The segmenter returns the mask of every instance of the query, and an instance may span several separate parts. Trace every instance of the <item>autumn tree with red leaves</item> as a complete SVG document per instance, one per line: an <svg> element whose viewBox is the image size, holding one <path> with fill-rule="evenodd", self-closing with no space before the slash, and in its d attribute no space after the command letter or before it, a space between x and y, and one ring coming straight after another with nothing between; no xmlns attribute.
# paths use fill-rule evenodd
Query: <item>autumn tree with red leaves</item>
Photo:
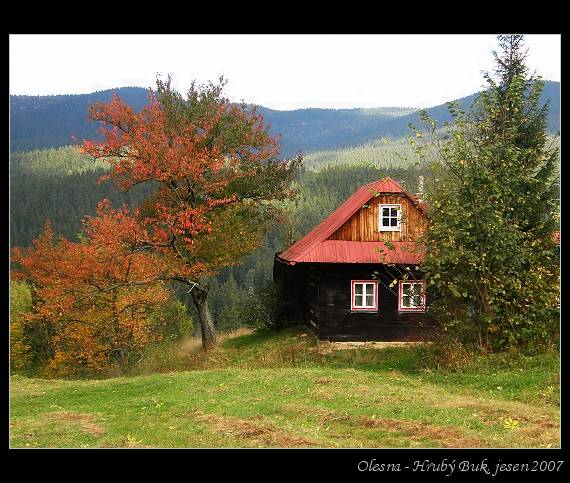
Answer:
<svg viewBox="0 0 570 483"><path fill-rule="evenodd" d="M203 278L216 273L221 268L235 264L258 246L276 212L271 202L293 196L290 184L302 159L278 161L279 146L277 140L269 135L261 115L252 108L231 103L222 94L225 82L200 86L193 83L185 98L172 89L169 77L166 81L157 80L157 93L149 93L149 103L138 113L115 95L109 103L99 103L90 107L90 118L101 122L102 142L85 141L82 150L97 159L109 160L112 169L101 179L114 181L125 191L144 182L154 187L154 191L141 205L136 218L143 232L137 241L138 248L161 258L162 277L187 285L199 315L203 345L206 350L216 342L214 324L207 305L208 287Z"/></svg>
<svg viewBox="0 0 570 483"><path fill-rule="evenodd" d="M160 263L153 255L139 250L138 242L143 235L140 225L127 208L113 210L106 199L98 205L97 216L87 218L84 223L84 239L80 242L72 242L63 238L55 239L49 223L30 248L14 248L12 259L16 268L13 272L14 279L24 279L34 287L34 311L26 315L28 325L36 328L36 332L45 334L45 344L48 348L47 367L50 373L63 374L100 371L116 364L123 370L141 354L149 343L159 339L159 334L149 323L149 315L172 297L172 293L161 280L162 269Z"/></svg>

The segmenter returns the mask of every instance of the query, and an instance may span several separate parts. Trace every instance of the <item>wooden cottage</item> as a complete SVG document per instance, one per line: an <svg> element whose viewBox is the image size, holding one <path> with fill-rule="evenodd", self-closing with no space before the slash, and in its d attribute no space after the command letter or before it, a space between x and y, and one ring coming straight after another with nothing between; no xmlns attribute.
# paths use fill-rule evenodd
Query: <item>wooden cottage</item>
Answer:
<svg viewBox="0 0 570 483"><path fill-rule="evenodd" d="M426 284L420 268L424 253L418 239L427 230L427 206L391 178L388 177L361 187L333 213L313 230L284 251L276 254L274 262L274 279L280 282L283 289L284 314L290 322L306 323L321 339L335 341L413 341L428 340L432 337L436 322L426 314L427 301Z"/></svg>

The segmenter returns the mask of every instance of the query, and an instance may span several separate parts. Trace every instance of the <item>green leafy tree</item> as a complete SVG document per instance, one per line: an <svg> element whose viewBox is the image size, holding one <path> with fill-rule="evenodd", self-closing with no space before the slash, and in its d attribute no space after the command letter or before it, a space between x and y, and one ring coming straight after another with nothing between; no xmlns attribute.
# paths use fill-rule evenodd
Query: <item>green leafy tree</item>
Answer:
<svg viewBox="0 0 570 483"><path fill-rule="evenodd" d="M192 336L193 328L193 321L187 310L185 303L173 297L164 304L152 312L149 318L154 331L161 335L162 340L173 341L179 341Z"/></svg>
<svg viewBox="0 0 570 483"><path fill-rule="evenodd" d="M26 338L25 329L25 320L24 315L32 311L32 296L30 288L25 282L17 281L10 281L10 364L11 370L16 371L22 370L27 368L31 361L31 348Z"/></svg>
<svg viewBox="0 0 570 483"><path fill-rule="evenodd" d="M522 35L499 36L500 53L495 52L496 68L494 74L485 74L488 87L475 102L471 111L466 114L454 105L449 105L454 120L444 126L443 133L431 118L423 116L429 128L429 143L418 143L419 150L428 162L430 175L426 181L426 193L430 212L430 229L426 238L428 249L424 269L435 297L431 307L447 328L460 326L477 339L482 348L496 350L511 346L538 346L556 336L559 310L559 263L552 235L558 224L557 164L559 152L546 135L548 105L540 106L539 99L543 83L527 70ZM424 133L417 131L416 135L422 139Z"/></svg>

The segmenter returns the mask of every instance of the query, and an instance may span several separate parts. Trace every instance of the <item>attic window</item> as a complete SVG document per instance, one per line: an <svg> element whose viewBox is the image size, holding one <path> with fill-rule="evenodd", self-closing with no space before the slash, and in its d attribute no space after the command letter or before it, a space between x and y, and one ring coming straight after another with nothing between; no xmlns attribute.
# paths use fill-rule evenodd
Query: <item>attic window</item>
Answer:
<svg viewBox="0 0 570 483"><path fill-rule="evenodd" d="M378 299L377 282L372 280L365 281L359 280L353 280L351 283L351 309L361 311L374 311L378 309Z"/></svg>
<svg viewBox="0 0 570 483"><path fill-rule="evenodd" d="M379 231L401 231L401 204L382 204L378 206L380 210L379 215Z"/></svg>
<svg viewBox="0 0 570 483"><path fill-rule="evenodd" d="M419 280L415 281L399 281L399 310L403 311L426 312L426 295L425 290L426 284L424 280Z"/></svg>

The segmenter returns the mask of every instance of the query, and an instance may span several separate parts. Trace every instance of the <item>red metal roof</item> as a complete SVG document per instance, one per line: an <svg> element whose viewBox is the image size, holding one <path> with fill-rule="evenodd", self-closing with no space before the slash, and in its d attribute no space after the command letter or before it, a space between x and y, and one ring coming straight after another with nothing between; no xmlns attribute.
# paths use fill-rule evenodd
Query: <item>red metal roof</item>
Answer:
<svg viewBox="0 0 570 483"><path fill-rule="evenodd" d="M401 264L419 264L423 260L424 254L423 248L420 244L413 242L392 242L393 248L388 248L383 242L368 242L333 240L325 240L317 245L297 261L301 263L319 262L320 263L379 263L388 264L392 263Z"/></svg>
<svg viewBox="0 0 570 483"><path fill-rule="evenodd" d="M352 242L327 240L346 221L374 196L379 193L402 193L406 195L426 214L426 206L389 176L380 180L363 186L359 189L328 217L309 233L283 252L276 256L280 259L291 264L300 262L347 263L379 263L379 252L373 252L371 247L382 247L383 243L375 242ZM417 261L407 262L394 262L386 261L382 263L418 263ZM367 262L360 260L372 260Z"/></svg>

